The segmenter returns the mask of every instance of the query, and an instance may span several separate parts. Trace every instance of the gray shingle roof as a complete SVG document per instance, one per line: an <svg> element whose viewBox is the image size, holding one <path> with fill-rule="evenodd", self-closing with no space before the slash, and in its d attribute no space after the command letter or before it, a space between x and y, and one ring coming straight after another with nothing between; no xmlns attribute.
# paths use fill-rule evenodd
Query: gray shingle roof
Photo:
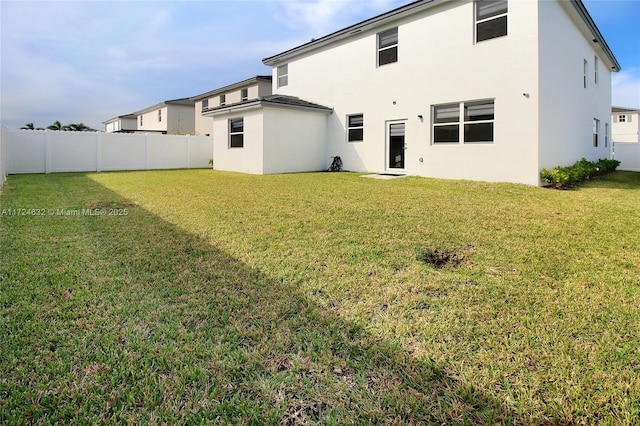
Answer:
<svg viewBox="0 0 640 426"><path fill-rule="evenodd" d="M327 112L333 112L332 108L308 101L292 96L277 94L273 94L258 98L211 108L203 110L203 114L227 111L252 106L277 106L304 109L309 109Z"/></svg>

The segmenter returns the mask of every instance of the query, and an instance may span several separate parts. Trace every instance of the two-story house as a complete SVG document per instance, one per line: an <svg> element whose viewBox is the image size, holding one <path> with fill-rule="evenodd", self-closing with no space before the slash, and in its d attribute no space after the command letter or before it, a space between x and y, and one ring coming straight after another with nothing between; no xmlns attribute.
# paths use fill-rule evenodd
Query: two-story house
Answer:
<svg viewBox="0 0 640 426"><path fill-rule="evenodd" d="M131 133L136 131L137 127L137 122L135 114L125 114L127 115L122 115L103 122L105 126L105 132L110 133Z"/></svg>
<svg viewBox="0 0 640 426"><path fill-rule="evenodd" d="M640 110L628 108L618 107L613 106L612 109L612 140L615 142L640 142Z"/></svg>
<svg viewBox="0 0 640 426"><path fill-rule="evenodd" d="M513 182L538 185L540 169L572 164L583 157L588 159L609 158L611 146L607 142L611 116L611 73L621 70L619 64L580 0L513 1L509 0L419 0L262 60L273 69L273 92L294 104L274 114L272 104L232 105L208 113L214 118L215 135L225 143L214 143L215 168L257 173L327 169L332 156L341 156L345 170L417 175L429 177Z"/></svg>
<svg viewBox="0 0 640 426"><path fill-rule="evenodd" d="M136 122L136 130L139 132L154 132L177 135L182 134L193 134L195 131L195 115L194 101L188 98L180 98L182 99L168 100L135 112Z"/></svg>
<svg viewBox="0 0 640 426"><path fill-rule="evenodd" d="M259 75L233 84L198 95L189 98L195 102L196 119L195 120L195 131L197 135L211 135L213 132L213 118L201 114L211 109L255 99L272 94L272 75L264 76Z"/></svg>

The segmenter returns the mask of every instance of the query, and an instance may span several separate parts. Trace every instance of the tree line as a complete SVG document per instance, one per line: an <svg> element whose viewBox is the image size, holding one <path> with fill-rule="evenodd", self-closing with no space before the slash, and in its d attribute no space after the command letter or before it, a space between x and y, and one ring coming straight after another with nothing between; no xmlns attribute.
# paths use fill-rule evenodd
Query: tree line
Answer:
<svg viewBox="0 0 640 426"><path fill-rule="evenodd" d="M95 131L95 129L92 129L82 123L71 123L66 125L62 125L61 122L56 120L50 125L45 128L39 127L35 127L33 122L27 123L19 129L24 130L43 130L66 131Z"/></svg>

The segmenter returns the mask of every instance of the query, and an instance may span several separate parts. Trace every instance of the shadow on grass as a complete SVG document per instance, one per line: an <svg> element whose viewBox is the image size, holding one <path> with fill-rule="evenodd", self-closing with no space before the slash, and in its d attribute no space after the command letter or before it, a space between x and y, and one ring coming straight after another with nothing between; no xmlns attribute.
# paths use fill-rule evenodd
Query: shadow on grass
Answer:
<svg viewBox="0 0 640 426"><path fill-rule="evenodd" d="M438 364L418 360L383 336L374 336L308 299L292 285L265 275L200 238L187 233L80 174L31 177L43 193L52 191L44 208L126 210L126 215L19 217L5 218L4 229L12 240L4 249L13 255L0 268L3 286L1 332L8 337L3 345L0 393L1 422L108 422L190 424L210 421L243 424L324 424L527 423L516 412L473 387L448 376ZM3 201L23 202L22 195L10 185Z"/></svg>

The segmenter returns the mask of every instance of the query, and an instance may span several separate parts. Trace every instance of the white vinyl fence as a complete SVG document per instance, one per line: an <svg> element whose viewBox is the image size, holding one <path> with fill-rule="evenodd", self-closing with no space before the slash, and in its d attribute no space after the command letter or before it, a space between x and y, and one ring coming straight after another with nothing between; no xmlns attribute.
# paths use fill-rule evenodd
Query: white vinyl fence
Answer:
<svg viewBox="0 0 640 426"><path fill-rule="evenodd" d="M621 163L617 170L633 171L640 172L640 143L626 142L614 142L614 149L613 158L621 162Z"/></svg>
<svg viewBox="0 0 640 426"><path fill-rule="evenodd" d="M85 132L15 130L3 128L1 142L0 176L10 174L34 173L78 172L129 170L208 168L213 155L212 138L203 136Z"/></svg>
<svg viewBox="0 0 640 426"><path fill-rule="evenodd" d="M5 145L6 147L5 138L5 128L0 126L0 188L2 188L7 175L5 163L6 161L6 152Z"/></svg>

